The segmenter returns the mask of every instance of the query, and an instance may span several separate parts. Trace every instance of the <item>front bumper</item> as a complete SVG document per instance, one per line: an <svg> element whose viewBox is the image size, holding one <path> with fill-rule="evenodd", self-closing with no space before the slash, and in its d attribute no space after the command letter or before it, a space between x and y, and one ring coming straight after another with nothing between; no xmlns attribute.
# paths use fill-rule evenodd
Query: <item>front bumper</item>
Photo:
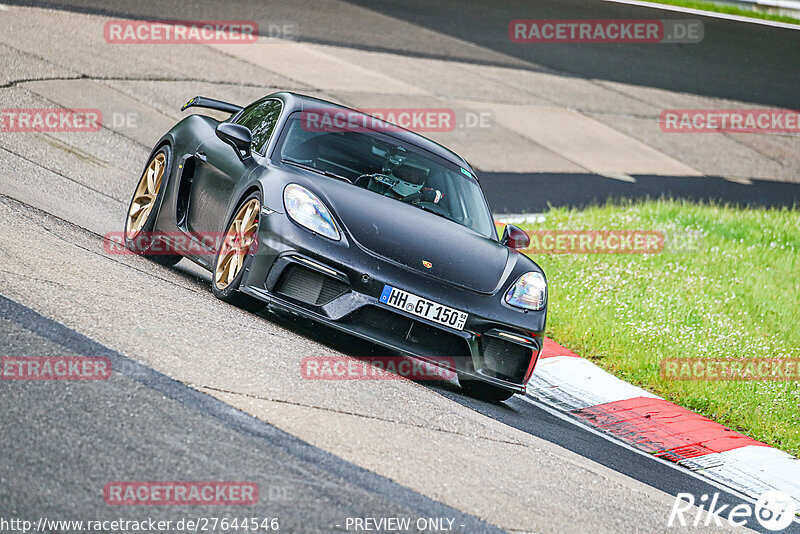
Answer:
<svg viewBox="0 0 800 534"><path fill-rule="evenodd" d="M343 237L341 241L335 242L316 235L296 225L282 213L263 213L259 224L258 245L245 264L245 273L240 286L241 291L278 309L291 312L375 343L395 352L424 359L447 367L453 364L460 377L480 380L514 392L523 393L541 351L545 312L522 312L501 304L502 294L486 295L456 287L371 254ZM468 313L469 317L462 332L440 325L381 303L379 299L385 283Z"/></svg>

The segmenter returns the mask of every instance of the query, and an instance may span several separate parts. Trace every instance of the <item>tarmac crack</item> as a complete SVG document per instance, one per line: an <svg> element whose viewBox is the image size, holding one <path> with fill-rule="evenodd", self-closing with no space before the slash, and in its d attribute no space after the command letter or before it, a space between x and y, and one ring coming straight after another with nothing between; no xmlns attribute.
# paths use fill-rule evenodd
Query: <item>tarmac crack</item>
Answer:
<svg viewBox="0 0 800 534"><path fill-rule="evenodd" d="M745 132L720 132L724 136L739 145L753 151L762 156L776 163L782 167L796 173L799 169L796 166L766 152L761 150L757 147L748 144L733 135L737 133L747 133Z"/></svg>
<svg viewBox="0 0 800 534"><path fill-rule="evenodd" d="M75 81L84 80L101 82L102 81L163 82L181 82L204 83L215 85L225 85L239 87L249 87L271 89L277 89L282 87L277 86L246 82L240 82L228 80L219 80L191 77L142 76L131 77L123 76L95 76L84 74L73 76L61 76L34 78L26 78L9 81L4 84L0 85L0 89L17 87L26 83L60 81Z"/></svg>
<svg viewBox="0 0 800 534"><path fill-rule="evenodd" d="M370 415L362 414L349 411L320 406L282 399L273 398L247 393L233 391L206 385L186 384L190 387L198 390L202 389L259 400L276 403L289 405L356 417L414 428L433 431L457 436L467 438L477 439L490 442L518 446L527 447L526 444L518 441L499 439L483 436L472 435L460 432L427 426Z"/></svg>
<svg viewBox="0 0 800 534"><path fill-rule="evenodd" d="M0 89L7 88L18 88L33 94L42 99L56 106L61 106L61 104L23 85L26 83L58 81L71 81L84 80L98 82L108 82L121 81L144 82L148 81L184 83L188 82L239 87L255 87L265 89L281 89L277 86L237 82L210 80L198 78L145 77L103 77L84 75L70 77L51 77L24 79L12 81L0 86ZM105 123L101 123L101 128L125 139L141 147L149 150L151 147L128 135L118 130L108 127ZM120 94L130 98L141 105L157 113L165 114L161 110L141 101L138 97L122 91L118 88L108 84L104 85Z"/></svg>
<svg viewBox="0 0 800 534"><path fill-rule="evenodd" d="M79 186L83 187L100 195L120 204L124 204L124 202L100 190L87 185L80 182L75 179L68 176L53 169L51 169L25 156L0 145L0 149L12 155L48 172L50 172Z"/></svg>
<svg viewBox="0 0 800 534"><path fill-rule="evenodd" d="M0 46L18 53L19 54L37 59L58 68L68 71L77 72L77 71L64 65L61 65L43 56L26 51L9 45L5 43L0 43ZM0 88L11 87L16 81L12 81L0 86Z"/></svg>
<svg viewBox="0 0 800 534"><path fill-rule="evenodd" d="M196 294L202 294L202 291L185 286L178 283L159 276L150 271L145 270L115 259L107 255L72 241L37 221L29 215L9 204L7 201L23 206L27 209L52 218L75 229L79 232L86 234L92 238L99 239L101 242L107 238L92 231L74 223L7 195L0 194L0 203L17 212L37 226L59 240L70 245L127 268L152 277L172 285Z"/></svg>
<svg viewBox="0 0 800 534"><path fill-rule="evenodd" d="M11 275L16 278L23 277L27 279L36 281L50 285L53 285L61 289L66 289L67 286L56 281L38 277L32 276L28 273L22 273L10 270L4 269L0 269L0 273L7 274Z"/></svg>

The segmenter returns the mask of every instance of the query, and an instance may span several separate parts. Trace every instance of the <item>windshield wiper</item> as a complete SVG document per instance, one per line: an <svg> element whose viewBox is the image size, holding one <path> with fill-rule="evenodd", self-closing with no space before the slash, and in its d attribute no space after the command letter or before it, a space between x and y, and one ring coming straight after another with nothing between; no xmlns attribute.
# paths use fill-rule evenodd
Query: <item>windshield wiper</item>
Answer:
<svg viewBox="0 0 800 534"><path fill-rule="evenodd" d="M281 162L319 174L330 177L342 180L352 184L353 182L349 179L343 176L337 174L330 171L319 169L310 165L291 159L287 158L282 158Z"/></svg>

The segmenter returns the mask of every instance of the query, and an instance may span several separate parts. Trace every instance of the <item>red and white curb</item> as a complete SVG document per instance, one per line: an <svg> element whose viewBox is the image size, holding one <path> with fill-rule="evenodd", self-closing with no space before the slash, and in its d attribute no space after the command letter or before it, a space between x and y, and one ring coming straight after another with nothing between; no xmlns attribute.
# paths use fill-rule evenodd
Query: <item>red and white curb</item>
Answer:
<svg viewBox="0 0 800 534"><path fill-rule="evenodd" d="M673 462L755 499L768 490L780 490L795 501L796 509L800 510L800 459L748 437L617 378L546 337L544 347L527 391L529 395L570 414L582 422L649 454Z"/></svg>

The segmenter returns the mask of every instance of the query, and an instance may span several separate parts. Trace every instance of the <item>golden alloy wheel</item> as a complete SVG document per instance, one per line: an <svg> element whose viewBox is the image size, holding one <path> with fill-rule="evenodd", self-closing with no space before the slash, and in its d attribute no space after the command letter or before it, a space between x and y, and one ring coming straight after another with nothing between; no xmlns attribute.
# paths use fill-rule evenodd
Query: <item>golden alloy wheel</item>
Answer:
<svg viewBox="0 0 800 534"><path fill-rule="evenodd" d="M144 173L137 187L129 212L126 225L126 237L131 240L141 231L151 212L156 200L162 181L166 165L166 156L162 151L152 159Z"/></svg>
<svg viewBox="0 0 800 534"><path fill-rule="evenodd" d="M234 280L241 269L244 259L253 242L257 228L260 204L258 199L253 198L243 205L237 213L228 229L223 243L217 258L217 262L214 275L215 282L218 289L224 289Z"/></svg>

